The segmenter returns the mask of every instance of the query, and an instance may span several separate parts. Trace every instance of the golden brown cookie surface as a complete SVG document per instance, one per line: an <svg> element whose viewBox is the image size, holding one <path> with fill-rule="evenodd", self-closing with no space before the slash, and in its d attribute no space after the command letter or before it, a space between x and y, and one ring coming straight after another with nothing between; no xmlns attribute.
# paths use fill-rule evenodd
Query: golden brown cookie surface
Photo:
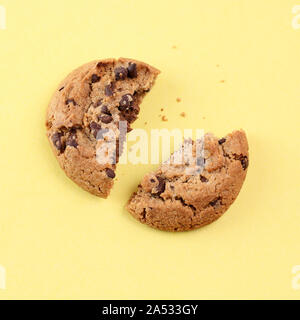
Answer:
<svg viewBox="0 0 300 320"><path fill-rule="evenodd" d="M145 176L137 190L132 196L127 205L128 211L141 222L157 229L168 231L183 231L195 229L211 223L220 217L234 201L238 195L246 176L248 165L248 143L244 131L240 130L232 133L219 140L211 134L205 134L204 139L203 167L199 169L199 164L197 158L193 161L188 161L179 165L162 164L158 170ZM193 141L192 146L195 154L196 145Z"/></svg>
<svg viewBox="0 0 300 320"><path fill-rule="evenodd" d="M46 121L47 133L50 143L60 165L67 175L71 179L81 187L93 194L104 198L108 197L115 176L116 160L109 164L97 160L97 156L101 156L101 149L107 143L98 137L100 133L112 130L118 142L120 137L119 122L127 120L130 131L130 124L136 120L139 112L139 106L144 96L152 87L159 72L158 70L142 62L130 59L121 58L117 60L110 59L95 61L86 64L73 71L62 82L53 96L48 108ZM120 150L117 143L114 152L115 158L118 159Z"/></svg>

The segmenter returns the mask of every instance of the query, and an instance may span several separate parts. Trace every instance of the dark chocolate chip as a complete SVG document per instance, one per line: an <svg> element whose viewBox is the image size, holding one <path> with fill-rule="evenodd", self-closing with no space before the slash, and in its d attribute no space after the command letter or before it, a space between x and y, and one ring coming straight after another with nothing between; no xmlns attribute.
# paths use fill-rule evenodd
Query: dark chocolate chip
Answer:
<svg viewBox="0 0 300 320"><path fill-rule="evenodd" d="M249 157L245 156L240 159L241 163L242 166L245 171L248 167L249 163L249 162L248 158Z"/></svg>
<svg viewBox="0 0 300 320"><path fill-rule="evenodd" d="M98 123L94 122L91 122L90 125L90 129L93 130L100 130L101 128L101 127Z"/></svg>
<svg viewBox="0 0 300 320"><path fill-rule="evenodd" d="M130 107L132 103L133 99L133 96L130 94L127 94L123 95L119 103L119 108L117 108L121 111L127 110L125 109L129 107Z"/></svg>
<svg viewBox="0 0 300 320"><path fill-rule="evenodd" d="M245 170L247 169L249 164L249 160L247 156L240 155L236 155L235 153L234 158L235 160L239 160L240 161L243 168Z"/></svg>
<svg viewBox="0 0 300 320"><path fill-rule="evenodd" d="M136 120L140 109L139 106L131 106L133 107L129 107L123 111L122 111L121 115L121 119L127 121L129 123L131 123L135 121Z"/></svg>
<svg viewBox="0 0 300 320"><path fill-rule="evenodd" d="M137 64L133 63L130 62L127 69L128 71L128 77L131 78L136 78L137 76L137 70L136 65Z"/></svg>
<svg viewBox="0 0 300 320"><path fill-rule="evenodd" d="M93 74L91 78L91 82L94 83L99 82L101 78L96 74Z"/></svg>
<svg viewBox="0 0 300 320"><path fill-rule="evenodd" d="M55 132L52 136L51 139L55 147L61 152L63 152L65 148L65 146L63 142L61 140L62 135L63 137L63 133L59 132Z"/></svg>
<svg viewBox="0 0 300 320"><path fill-rule="evenodd" d="M63 87L62 87L58 90L61 91L65 88Z"/></svg>
<svg viewBox="0 0 300 320"><path fill-rule="evenodd" d="M99 131L100 129L101 131L101 127L98 123L94 122L91 122L90 124L90 128L92 133L95 138L96 138Z"/></svg>
<svg viewBox="0 0 300 320"><path fill-rule="evenodd" d="M201 175L200 174L200 178L201 182L205 183L208 182L208 179L205 177Z"/></svg>
<svg viewBox="0 0 300 320"><path fill-rule="evenodd" d="M226 142L226 139L224 138L222 138L218 141L219 145L221 145Z"/></svg>
<svg viewBox="0 0 300 320"><path fill-rule="evenodd" d="M144 208L142 214L142 220L145 221L146 219L146 215L147 213L146 208Z"/></svg>
<svg viewBox="0 0 300 320"><path fill-rule="evenodd" d="M110 84L106 86L105 87L105 95L108 96L113 96L113 92L114 86L112 82L111 84Z"/></svg>
<svg viewBox="0 0 300 320"><path fill-rule="evenodd" d="M76 135L76 129L71 129L70 134L66 141L66 145L69 146L77 148L78 144L76 140L77 136Z"/></svg>
<svg viewBox="0 0 300 320"><path fill-rule="evenodd" d="M75 106L77 105L74 99L67 99L65 102L66 105L73 103L74 107Z"/></svg>
<svg viewBox="0 0 300 320"><path fill-rule="evenodd" d="M115 178L115 173L112 169L108 168L104 169L106 170L106 175L110 178L112 179Z"/></svg>
<svg viewBox="0 0 300 320"><path fill-rule="evenodd" d="M115 74L115 79L118 80L122 80L126 79L128 72L129 71L125 68L123 67L119 67L114 70Z"/></svg>
<svg viewBox="0 0 300 320"><path fill-rule="evenodd" d="M155 179L151 178L153 179L150 179L150 181L151 183L155 183Z"/></svg>
<svg viewBox="0 0 300 320"><path fill-rule="evenodd" d="M103 99L99 99L94 106L96 108L100 106L101 106Z"/></svg>
<svg viewBox="0 0 300 320"><path fill-rule="evenodd" d="M95 122L91 122L89 126L90 126L91 131L94 137L98 140L99 140L103 139L103 135L107 133L110 130L108 129L102 129L101 125L99 125L99 124Z"/></svg>
<svg viewBox="0 0 300 320"><path fill-rule="evenodd" d="M97 138L98 131L101 130L101 126L97 123L95 122L93 122L90 124L90 128L92 133L95 138Z"/></svg>
<svg viewBox="0 0 300 320"><path fill-rule="evenodd" d="M159 183L157 187L156 186L157 193L156 191L156 195L159 195L165 191L165 181L167 181L163 178L159 176L156 177Z"/></svg>
<svg viewBox="0 0 300 320"><path fill-rule="evenodd" d="M97 68L105 67L107 64L107 63L101 61L97 63Z"/></svg>
<svg viewBox="0 0 300 320"><path fill-rule="evenodd" d="M113 117L109 115L105 115L107 114L99 116L99 120L104 123L107 124L111 123L113 121Z"/></svg>
<svg viewBox="0 0 300 320"><path fill-rule="evenodd" d="M102 106L101 111L103 114L110 115L111 117L111 113L108 108L107 105L103 105L105 106Z"/></svg>
<svg viewBox="0 0 300 320"><path fill-rule="evenodd" d="M219 200L219 198L218 198L214 200L209 203L209 205L214 206L216 205Z"/></svg>

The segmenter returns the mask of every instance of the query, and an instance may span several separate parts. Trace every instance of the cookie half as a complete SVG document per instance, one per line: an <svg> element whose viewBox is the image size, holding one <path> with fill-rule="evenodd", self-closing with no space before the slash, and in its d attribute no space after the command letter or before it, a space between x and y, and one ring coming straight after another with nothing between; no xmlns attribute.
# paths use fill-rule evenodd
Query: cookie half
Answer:
<svg viewBox="0 0 300 320"><path fill-rule="evenodd" d="M213 134L205 134L202 140L196 143L192 140L184 142L185 147L189 145L191 151L188 156L184 155L181 163L173 160L178 157L178 152L174 153L168 162L161 165L157 171L147 174L143 179L137 190L132 196L127 205L128 211L140 222L164 231L183 231L195 229L211 223L219 218L229 207L237 197L245 179L249 162L247 138L245 132L241 130L232 133L221 139L216 138ZM179 152L179 158L185 152ZM199 154L198 149L203 150Z"/></svg>
<svg viewBox="0 0 300 320"><path fill-rule="evenodd" d="M60 165L67 175L71 179L81 187L92 194L105 198L109 195L115 175L116 164L121 152L121 133L119 121L127 122L127 132L131 130L130 126L137 118L140 109L139 106L146 93L150 91L160 71L145 63L130 59L121 58L117 60L111 59L90 62L80 67L68 75L59 86L52 98L48 108L46 120L47 136ZM113 144L105 133L112 133L117 143ZM101 157L107 156L107 152L111 153L111 161L102 161Z"/></svg>

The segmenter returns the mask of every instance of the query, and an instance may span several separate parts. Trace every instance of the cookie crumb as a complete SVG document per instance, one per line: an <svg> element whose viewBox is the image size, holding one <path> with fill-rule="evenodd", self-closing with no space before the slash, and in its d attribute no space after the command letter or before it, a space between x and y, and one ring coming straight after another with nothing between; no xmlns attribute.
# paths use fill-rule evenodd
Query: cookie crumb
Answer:
<svg viewBox="0 0 300 320"><path fill-rule="evenodd" d="M220 83L225 83L225 80L220 80Z"/></svg>
<svg viewBox="0 0 300 320"><path fill-rule="evenodd" d="M147 125L147 122L145 122L144 125Z"/></svg>
<svg viewBox="0 0 300 320"><path fill-rule="evenodd" d="M216 67L220 67L220 65L218 64L216 64Z"/></svg>
<svg viewBox="0 0 300 320"><path fill-rule="evenodd" d="M164 110L163 108L160 109L162 113Z"/></svg>
<svg viewBox="0 0 300 320"><path fill-rule="evenodd" d="M186 113L185 112L181 112L183 113L180 113L181 118L182 117L186 117Z"/></svg>
<svg viewBox="0 0 300 320"><path fill-rule="evenodd" d="M177 49L177 47L178 46L174 45L173 44L172 49Z"/></svg>
<svg viewBox="0 0 300 320"><path fill-rule="evenodd" d="M166 116L162 116L161 120L162 118L162 121L167 122L168 120Z"/></svg>
<svg viewBox="0 0 300 320"><path fill-rule="evenodd" d="M177 102L181 102L181 98L178 97L176 100Z"/></svg>

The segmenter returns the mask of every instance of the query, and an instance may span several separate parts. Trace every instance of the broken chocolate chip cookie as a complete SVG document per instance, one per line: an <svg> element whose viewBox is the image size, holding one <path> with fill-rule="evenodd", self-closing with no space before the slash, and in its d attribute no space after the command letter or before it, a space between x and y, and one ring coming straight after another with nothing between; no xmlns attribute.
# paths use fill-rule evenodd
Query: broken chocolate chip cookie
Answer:
<svg viewBox="0 0 300 320"><path fill-rule="evenodd" d="M138 221L158 229L168 231L183 231L195 229L211 223L219 218L229 207L234 201L238 195L245 179L249 162L248 157L248 143L244 131L240 130L234 132L219 140L212 134L204 134L202 153L197 158L197 143L192 142L192 151L190 159L184 159L180 163L173 161L177 152L172 155L169 161L161 165L159 169L146 175L139 186L137 191L132 196L127 205L128 210Z"/></svg>
<svg viewBox="0 0 300 320"><path fill-rule="evenodd" d="M139 106L144 96L152 87L159 72L157 69L145 63L125 58L121 58L117 60L111 59L91 62L80 67L72 72L62 82L53 96L48 108L46 124L48 138L60 165L67 175L70 178L82 188L97 196L105 198L109 195L115 176L116 163L122 150L119 150L121 135L118 122L127 120L127 132L131 130L130 126L137 118L140 109ZM110 150L114 155L110 158L114 161L105 162L101 161L106 150ZM113 144L109 139L109 132L114 134L117 143Z"/></svg>

